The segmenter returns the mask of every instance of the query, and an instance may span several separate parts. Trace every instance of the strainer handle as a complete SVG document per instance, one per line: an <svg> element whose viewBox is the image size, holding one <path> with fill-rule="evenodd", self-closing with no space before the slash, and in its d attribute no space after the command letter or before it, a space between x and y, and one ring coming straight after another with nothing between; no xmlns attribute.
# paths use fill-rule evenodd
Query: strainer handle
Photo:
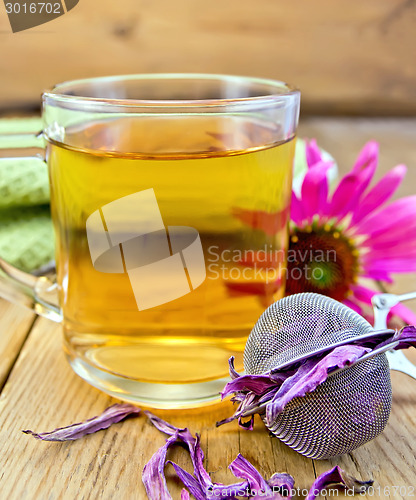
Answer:
<svg viewBox="0 0 416 500"><path fill-rule="evenodd" d="M385 293L374 295L372 299L372 302L374 310L374 328L379 329L386 328L387 317L392 307L402 302L409 300L416 299L416 291L411 292L399 295Z"/></svg>
<svg viewBox="0 0 416 500"><path fill-rule="evenodd" d="M358 364L374 357L377 355L385 353L393 349L399 345L400 341L393 341L364 355L352 363L348 364L342 368L338 368L332 371L328 374L328 378L343 371L352 367ZM241 415L242 418L248 417L254 414L258 413L262 413L266 408L270 401L260 404L257 404L252 407L247 407L245 411ZM384 330L382 331L377 331L372 333L371 336L379 337L383 333L387 333L391 334L395 330ZM369 338L370 336L368 334L362 337ZM345 341L339 344L344 345ZM352 339L349 339L350 342Z"/></svg>
<svg viewBox="0 0 416 500"><path fill-rule="evenodd" d="M330 344L312 352L305 354L284 363L269 371L273 373L280 371L294 364L295 363L299 363L307 359L312 355L316 356L318 355L322 355L336 348L353 343L362 340L371 340L373 337L378 339L383 335L390 336L394 334L395 330L383 328L383 329L374 331L361 335L354 337L350 337L340 341ZM344 330L337 333L345 333L351 330Z"/></svg>
<svg viewBox="0 0 416 500"><path fill-rule="evenodd" d="M376 356L377 355L385 353L393 349L399 345L400 341L394 341L384 346L377 349L375 349L368 353L364 355L352 363L345 366L337 369L331 372L328 376L332 376L363 362Z"/></svg>

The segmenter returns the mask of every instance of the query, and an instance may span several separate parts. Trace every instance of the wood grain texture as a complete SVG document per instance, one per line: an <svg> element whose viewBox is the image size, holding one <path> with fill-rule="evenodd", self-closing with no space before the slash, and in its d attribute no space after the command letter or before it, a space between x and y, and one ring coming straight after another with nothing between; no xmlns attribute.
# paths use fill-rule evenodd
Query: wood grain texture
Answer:
<svg viewBox="0 0 416 500"><path fill-rule="evenodd" d="M61 346L60 327L42 319L36 324L2 393L0 409L0 439L1 459L0 490L6 499L35 499L42 498L70 500L74 498L108 499L117 498L140 500L146 497L141 481L141 470L151 456L164 442L164 437L143 417L127 420L108 429L75 442L63 443L40 442L20 432L27 428L41 432L88 418L99 413L115 401L87 384L74 374L64 358ZM258 418L254 432L240 431L235 423L216 429L215 420L231 415L232 409L229 403L195 410L167 411L154 411L160 416L179 426L187 426L194 432L200 432L202 446L206 454L206 466L215 481L233 483L233 477L226 467L240 451L267 477L277 471L291 473L296 479L296 486L301 489L310 487L315 477L314 466L318 474L337 464L363 479L374 478L380 488L396 485L408 488L414 485L416 479L413 464L416 445L416 424L415 419L416 383L400 374L393 374L394 405L392 415L386 430L377 439L344 457L327 461L314 462L301 456L274 438L270 438ZM189 459L182 449L176 449L169 457L190 471ZM172 477L172 470L167 466L168 483L174 499L179 498L180 486ZM384 496L369 496L359 498L384 498ZM395 498L408 498L404 496L391 496Z"/></svg>
<svg viewBox="0 0 416 500"><path fill-rule="evenodd" d="M40 432L79 421L97 414L115 401L87 384L73 373L62 352L60 326L39 318L30 333L8 378L0 399L0 490L2 498L30 500L116 499L139 500L146 498L141 481L141 470L151 456L164 442L164 437L142 417L127 420L108 429L72 443L53 443L39 442L20 431L28 428ZM276 471L291 473L296 479L296 486L302 489L311 486L316 475L337 464L361 479L373 478L381 494L358 496L370 500L376 498L410 499L410 488L416 484L414 461L416 446L416 382L400 373L392 373L394 399L392 414L386 429L378 438L350 454L328 461L312 461L301 456L277 440L270 437L257 417L254 432L240 431L235 423L215 429L215 422L230 415L233 409L229 403L188 411L154 411L160 416L179 426L189 426L192 431L201 433L201 443L206 456L206 466L214 481L231 483L234 479L227 466L240 451L267 477ZM379 176L397 163L406 162L409 168L407 180L398 191L397 196L413 195L416 182L416 158L413 144L416 130L416 120L348 120L314 118L301 121L300 135L314 137L336 157L342 174L349 169L363 143L370 138L378 140L381 146ZM8 328L6 309L13 310L21 322L25 320L24 311L0 302L0 333L17 330ZM397 275L392 291L401 292L416 289L415 275ZM190 461L183 449L177 448L169 457L190 471ZM167 472L169 487L175 500L179 498L180 486L168 465ZM2 337L3 347L17 340L12 336ZM416 364L416 349L407 351L409 358ZM406 488L406 493L394 492L394 486ZM416 312L416 302L407 304ZM28 319L23 330L31 325ZM347 498L340 492L337 498Z"/></svg>
<svg viewBox="0 0 416 500"><path fill-rule="evenodd" d="M37 431L43 431L76 422L98 414L115 401L87 384L74 374L64 358L61 346L60 327L43 319L36 324L2 393L0 412L0 442L1 456L0 488L3 498L16 499L50 498L55 499L91 498L110 499L144 499L145 494L141 479L141 472L145 464L164 442L164 437L143 417L127 420L106 430L72 443L54 443L40 442L20 432L27 428ZM189 426L192 431L201 434L203 448L207 455L207 467L215 481L233 482L233 477L226 467L240 451L267 475L279 470L287 470L298 478L300 484L309 484L313 478L313 464L269 436L259 421L253 434L238 430L235 424L216 429L215 421L232 414L231 404L225 404L189 411L154 411L160 416L179 426ZM172 452L172 459L189 469L190 463L182 449ZM169 485L174 499L179 497L180 485L171 479ZM172 475L169 466L168 476Z"/></svg>
<svg viewBox="0 0 416 500"><path fill-rule="evenodd" d="M35 315L19 306L13 305L7 302L3 299L0 299L0 391L3 386L15 361L17 358L24 343L35 318Z"/></svg>
<svg viewBox="0 0 416 500"><path fill-rule="evenodd" d="M4 9L0 11L0 107L9 110L24 106L35 107L43 90L60 81L101 75L149 72L200 72L238 74L277 78L295 83L303 91L303 112L324 114L329 113L366 114L416 114L416 67L414 63L416 32L414 28L416 5L414 0L370 0L358 2L324 0L288 2L281 0L235 0L208 2L201 0L158 0L151 2L144 0L82 0L71 12L49 23L20 33L12 34Z"/></svg>

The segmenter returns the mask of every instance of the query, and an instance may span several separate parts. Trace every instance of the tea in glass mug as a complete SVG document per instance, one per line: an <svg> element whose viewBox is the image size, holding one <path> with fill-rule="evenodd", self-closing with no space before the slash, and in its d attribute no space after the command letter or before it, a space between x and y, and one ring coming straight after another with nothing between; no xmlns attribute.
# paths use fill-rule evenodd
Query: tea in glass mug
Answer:
<svg viewBox="0 0 416 500"><path fill-rule="evenodd" d="M216 400L228 378L228 359L234 355L237 370L243 370L242 355L248 334L265 308L283 296L291 193L292 168L300 96L298 91L279 81L228 76L171 74L98 78L63 83L43 95L44 134L51 192L51 210L55 233L58 304L54 311L38 296L41 312L63 322L65 352L74 371L94 386L118 398L162 408L189 407Z"/></svg>

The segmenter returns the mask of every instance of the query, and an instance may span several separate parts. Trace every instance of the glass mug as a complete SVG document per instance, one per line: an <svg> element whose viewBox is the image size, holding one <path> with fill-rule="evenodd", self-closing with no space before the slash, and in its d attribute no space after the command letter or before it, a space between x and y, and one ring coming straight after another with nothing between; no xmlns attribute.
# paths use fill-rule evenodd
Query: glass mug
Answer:
<svg viewBox="0 0 416 500"><path fill-rule="evenodd" d="M94 386L116 398L161 408L192 407L216 400L227 380L229 356L235 356L237 369L242 370L242 354L248 334L264 309L283 295L293 160L301 93L283 82L262 79L215 75L158 74L95 78L64 83L43 94L44 137L49 176L56 251L56 282L22 273L3 261L1 265L0 294L63 324L65 352L74 371Z"/></svg>

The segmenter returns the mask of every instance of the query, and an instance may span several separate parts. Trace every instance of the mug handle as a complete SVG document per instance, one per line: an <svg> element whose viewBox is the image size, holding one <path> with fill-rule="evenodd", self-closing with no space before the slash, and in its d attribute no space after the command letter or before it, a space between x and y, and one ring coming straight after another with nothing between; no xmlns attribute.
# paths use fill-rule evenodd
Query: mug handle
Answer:
<svg viewBox="0 0 416 500"><path fill-rule="evenodd" d="M57 322L62 322L62 313L59 306L58 297L57 284L45 276L35 276L20 270L0 258L0 296L14 303L22 305L40 315ZM6 134L0 134L0 149L39 148L43 150L43 138L42 133L36 134L32 133ZM45 161L43 155L38 155L34 157L22 157L21 159L27 160L34 159ZM20 158L7 157L9 158L1 158L0 161L9 161Z"/></svg>
<svg viewBox="0 0 416 500"><path fill-rule="evenodd" d="M57 322L62 322L62 314L58 304L57 284L45 276L38 277L22 271L14 267L0 258L0 296L14 303L22 305L39 315Z"/></svg>

